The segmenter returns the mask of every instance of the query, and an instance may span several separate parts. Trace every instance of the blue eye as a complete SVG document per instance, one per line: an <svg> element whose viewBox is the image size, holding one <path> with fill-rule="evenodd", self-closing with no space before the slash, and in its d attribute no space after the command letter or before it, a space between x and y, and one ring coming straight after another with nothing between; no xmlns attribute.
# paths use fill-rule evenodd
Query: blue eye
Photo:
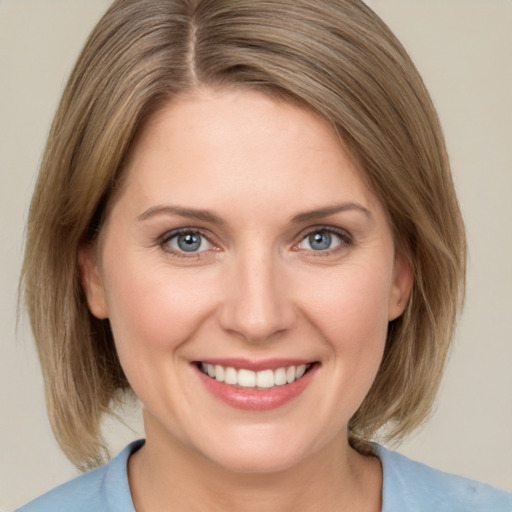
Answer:
<svg viewBox="0 0 512 512"><path fill-rule="evenodd" d="M200 233L196 231L184 231L170 236L164 243L172 248L174 251L192 253L208 250L211 246L210 242Z"/></svg>
<svg viewBox="0 0 512 512"><path fill-rule="evenodd" d="M299 244L299 248L316 251L326 251L339 246L342 242L342 237L334 232L324 229L319 229L308 234Z"/></svg>

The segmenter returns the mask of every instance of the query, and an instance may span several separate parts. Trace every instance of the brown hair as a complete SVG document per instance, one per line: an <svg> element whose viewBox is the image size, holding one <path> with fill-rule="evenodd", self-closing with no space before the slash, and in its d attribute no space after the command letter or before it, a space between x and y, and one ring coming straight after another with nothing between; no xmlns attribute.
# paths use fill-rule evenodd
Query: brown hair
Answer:
<svg viewBox="0 0 512 512"><path fill-rule="evenodd" d="M112 408L129 386L118 360L108 320L99 320L89 312L80 281L77 259L79 245L94 238L101 226L109 202L122 176L122 163L135 136L148 118L165 102L198 87L247 87L291 101L297 101L317 112L336 126L343 142L359 162L365 179L385 207L399 253L410 261L414 277L413 291L404 314L390 324L383 361L371 390L348 425L353 444L370 439L381 426L388 425L388 437L399 439L422 423L431 411L463 295L465 267L465 238L440 125L434 108L420 77L405 50L381 20L360 0L118 0L113 4L91 34L72 73L53 122L30 209L24 265L21 282L43 370L49 416L56 438L71 461L83 469L100 464L108 453L100 434L101 417Z"/></svg>

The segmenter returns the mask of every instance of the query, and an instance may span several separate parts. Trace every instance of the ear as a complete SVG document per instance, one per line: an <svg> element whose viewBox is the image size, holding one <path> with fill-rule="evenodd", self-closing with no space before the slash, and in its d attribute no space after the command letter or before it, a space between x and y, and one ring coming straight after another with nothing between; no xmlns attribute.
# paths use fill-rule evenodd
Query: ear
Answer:
<svg viewBox="0 0 512 512"><path fill-rule="evenodd" d="M394 320L400 316L404 312L411 293L412 287L414 281L412 267L409 259L404 255L396 255L393 272L393 279L390 292L388 311L388 321Z"/></svg>
<svg viewBox="0 0 512 512"><path fill-rule="evenodd" d="M78 254L78 263L81 281L86 297L89 308L92 314L99 319L104 319L108 317L108 312L105 289L98 264L97 248L95 244L84 244L79 247Z"/></svg>

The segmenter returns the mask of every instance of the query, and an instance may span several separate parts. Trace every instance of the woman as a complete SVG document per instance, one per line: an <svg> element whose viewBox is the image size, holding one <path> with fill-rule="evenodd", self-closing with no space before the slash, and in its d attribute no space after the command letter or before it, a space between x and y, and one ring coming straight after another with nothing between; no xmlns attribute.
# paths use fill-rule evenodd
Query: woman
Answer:
<svg viewBox="0 0 512 512"><path fill-rule="evenodd" d="M389 439L404 437L423 421L431 409L463 294L465 240L439 124L425 87L402 47L370 9L356 1L184 2L117 1L96 27L75 68L54 121L31 208L24 271L25 294L45 377L50 415L57 439L70 459L81 468L100 466L107 456L99 431L100 420L124 391L133 391L143 404L146 441L133 444L110 463L27 505L23 510L134 510L369 510L511 510L509 494L423 467L370 443L378 429L386 428Z"/></svg>

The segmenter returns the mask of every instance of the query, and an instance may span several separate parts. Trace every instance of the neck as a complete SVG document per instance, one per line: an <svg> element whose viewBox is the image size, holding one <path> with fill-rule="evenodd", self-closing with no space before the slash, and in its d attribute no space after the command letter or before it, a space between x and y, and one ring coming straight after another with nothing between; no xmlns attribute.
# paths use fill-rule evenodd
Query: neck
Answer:
<svg viewBox="0 0 512 512"><path fill-rule="evenodd" d="M349 446L345 435L340 435L329 444L291 467L275 472L242 473L223 468L174 438L162 437L152 431L143 447L130 458L128 467L131 492L137 512L160 512L239 511L250 512L263 510L267 512L310 511L340 512L352 510L376 512L381 511L382 470L377 458L360 455Z"/></svg>

